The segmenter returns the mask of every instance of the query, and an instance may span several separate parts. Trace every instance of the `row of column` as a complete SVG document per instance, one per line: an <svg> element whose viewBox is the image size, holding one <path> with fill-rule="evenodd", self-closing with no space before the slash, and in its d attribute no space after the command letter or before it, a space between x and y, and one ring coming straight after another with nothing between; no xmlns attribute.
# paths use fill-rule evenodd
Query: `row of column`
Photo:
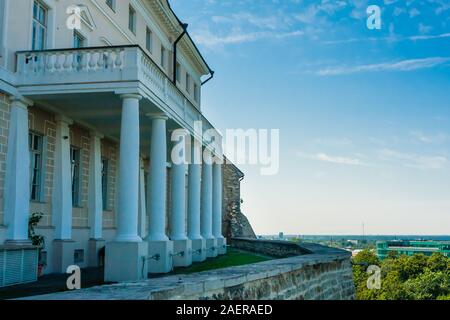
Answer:
<svg viewBox="0 0 450 320"><path fill-rule="evenodd" d="M212 153L206 149L203 151L202 144L198 142L192 144L192 156L198 160L204 154L203 164L193 160L188 166L188 175L186 180L186 133L179 135L173 146L179 150L179 158L172 163L171 178L171 222L169 235L166 234L167 168L167 117L163 114L148 114L152 121L150 160L147 201L150 218L147 238L143 240L139 235L139 211L139 202L142 211L143 202L138 200L139 194L143 188L139 188L140 175L139 144L139 95L123 95L120 152L118 226L116 239L106 245L105 281L126 281L146 278L148 273L167 273L177 266L187 267L194 261L202 261L209 257L213 257L226 252L226 243L222 233L222 167L220 163L211 163ZM186 199L186 181L189 187Z"/></svg>
<svg viewBox="0 0 450 320"><path fill-rule="evenodd" d="M148 273L167 273L175 266L188 266L194 261L202 261L226 252L226 242L222 235L222 165L211 163L212 152L203 150L201 142L196 142L191 145L193 158L188 167L188 192L186 200L186 163L172 163L171 225L169 238L166 234L167 147L166 115L151 115L152 127L147 201L150 217L148 237L144 240L139 236L145 228L139 221L139 212L145 204L142 183L140 157L139 94L121 95L122 108L119 173L118 215L116 239L106 245L105 280L110 281L125 281L146 278ZM8 227L7 238L9 243L28 243L29 193L30 170L28 136L28 107L32 101L21 99L12 99L5 183L5 223ZM52 198L53 223L55 227L55 240L53 246L54 272L63 272L66 265L72 264L74 243L72 239L72 205L70 157L70 138L69 127L72 121L64 117L57 117L53 191ZM88 202L91 231L90 237L94 245L92 249L94 260L99 247L103 246L102 233L101 154L101 135L93 131L90 154L89 198ZM185 145L185 135L173 143ZM181 160L185 160L185 149L181 147ZM203 165L198 164L204 153Z"/></svg>

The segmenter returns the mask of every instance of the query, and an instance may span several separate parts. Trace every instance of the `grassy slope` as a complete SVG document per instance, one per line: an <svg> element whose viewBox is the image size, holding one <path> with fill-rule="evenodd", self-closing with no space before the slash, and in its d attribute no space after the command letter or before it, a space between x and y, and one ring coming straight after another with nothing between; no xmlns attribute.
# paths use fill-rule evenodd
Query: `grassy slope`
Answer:
<svg viewBox="0 0 450 320"><path fill-rule="evenodd" d="M244 265L266 261L271 259L270 258L259 255L230 248L227 254L213 259L209 259L206 261L201 263L197 263L188 268L180 268L175 270L174 274L187 274L199 272L236 266Z"/></svg>

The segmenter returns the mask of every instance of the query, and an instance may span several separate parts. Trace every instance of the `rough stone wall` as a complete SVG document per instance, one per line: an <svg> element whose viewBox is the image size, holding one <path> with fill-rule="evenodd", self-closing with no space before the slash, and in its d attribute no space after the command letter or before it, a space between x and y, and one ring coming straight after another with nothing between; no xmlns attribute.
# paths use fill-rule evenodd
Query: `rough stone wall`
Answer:
<svg viewBox="0 0 450 320"><path fill-rule="evenodd" d="M6 165L7 143L9 130L10 108L10 101L7 95L0 93L0 226L4 224L4 186L6 170Z"/></svg>
<svg viewBox="0 0 450 320"><path fill-rule="evenodd" d="M252 239L242 238L232 238L229 244L233 247L242 250L261 254L273 257L279 258L283 258L302 255L311 253L312 252L300 246L293 242L280 241L270 240L260 240L256 241Z"/></svg>
<svg viewBox="0 0 450 320"><path fill-rule="evenodd" d="M229 241L232 238L252 238L256 239L256 235L249 221L241 211L241 195L240 182L244 175L237 167L232 164L225 164L223 167L223 220L222 224L223 234Z"/></svg>
<svg viewBox="0 0 450 320"><path fill-rule="evenodd" d="M341 250L315 245L308 245L305 249L310 250L310 254L247 265L186 275L168 276L135 283L127 283L91 288L89 289L29 298L35 300L233 300L353 300L355 296L355 291L349 253Z"/></svg>

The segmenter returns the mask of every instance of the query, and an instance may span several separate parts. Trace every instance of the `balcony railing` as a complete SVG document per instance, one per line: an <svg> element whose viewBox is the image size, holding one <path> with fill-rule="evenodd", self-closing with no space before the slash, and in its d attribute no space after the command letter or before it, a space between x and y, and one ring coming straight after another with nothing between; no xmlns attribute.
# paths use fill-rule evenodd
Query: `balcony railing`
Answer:
<svg viewBox="0 0 450 320"><path fill-rule="evenodd" d="M18 85L24 87L37 85L41 86L45 85L110 83L136 81L140 81L154 94L155 98L160 100L191 126L193 122L199 120L204 123L204 130L211 129L211 125L201 114L199 104L173 84L168 75L137 45L125 46L97 47L73 49L59 49L36 51L22 51L17 53L17 71Z"/></svg>

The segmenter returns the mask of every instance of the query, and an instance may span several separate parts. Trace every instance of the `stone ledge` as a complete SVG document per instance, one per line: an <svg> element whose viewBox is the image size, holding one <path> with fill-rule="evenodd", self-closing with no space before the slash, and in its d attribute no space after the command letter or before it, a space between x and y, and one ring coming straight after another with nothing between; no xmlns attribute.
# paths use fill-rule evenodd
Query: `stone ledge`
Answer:
<svg viewBox="0 0 450 320"><path fill-rule="evenodd" d="M346 251L324 247L319 245L309 244L305 246L311 253L299 256L216 270L187 275L177 275L131 283L109 285L71 292L60 293L27 298L31 300L136 300L220 299L280 299L297 298L304 299L342 297L344 299L352 299L354 294L353 282L349 283L342 279L352 277L351 271L350 254ZM330 282L336 285L330 286Z"/></svg>

